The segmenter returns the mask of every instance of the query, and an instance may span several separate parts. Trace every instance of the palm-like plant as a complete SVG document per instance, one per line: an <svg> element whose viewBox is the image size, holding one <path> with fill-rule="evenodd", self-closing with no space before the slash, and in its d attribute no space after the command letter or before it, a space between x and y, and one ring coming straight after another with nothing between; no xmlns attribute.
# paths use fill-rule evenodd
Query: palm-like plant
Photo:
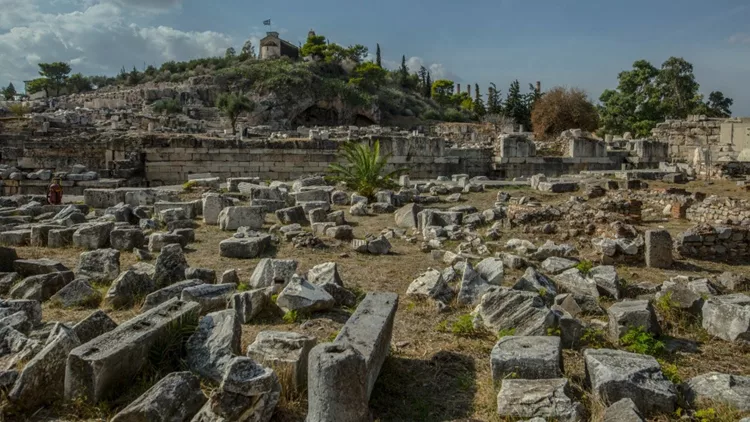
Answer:
<svg viewBox="0 0 750 422"><path fill-rule="evenodd" d="M328 179L335 182L342 182L349 188L368 198L373 198L377 190L396 186L394 179L408 170L403 167L387 173L385 171L390 155L380 156L380 143L376 140L372 147L366 144L351 142L346 143L341 146L339 152L339 163L333 163L329 165L329 174Z"/></svg>

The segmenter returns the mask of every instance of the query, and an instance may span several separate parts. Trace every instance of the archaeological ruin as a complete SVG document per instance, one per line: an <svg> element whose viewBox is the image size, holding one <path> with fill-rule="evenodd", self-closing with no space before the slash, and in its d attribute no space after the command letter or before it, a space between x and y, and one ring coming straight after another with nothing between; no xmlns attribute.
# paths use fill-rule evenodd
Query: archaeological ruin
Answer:
<svg viewBox="0 0 750 422"><path fill-rule="evenodd" d="M554 142L537 142L531 133L490 123L426 123L405 129L381 124L380 111L302 98L295 104L273 103L239 119L235 135L213 105L218 89L197 76L185 84L148 85L62 96L54 104L35 102L26 117L0 117L0 420L223 421L286 421L339 422L442 420L538 421L750 420L750 119L698 117L659 123L647 139L595 135L579 129L566 130ZM331 179L331 164L344 164L343 145L378 146L394 179L369 192ZM297 53L278 49L278 33L270 33L260 46L268 57ZM165 99L179 101L182 114L154 113L152 103Z"/></svg>

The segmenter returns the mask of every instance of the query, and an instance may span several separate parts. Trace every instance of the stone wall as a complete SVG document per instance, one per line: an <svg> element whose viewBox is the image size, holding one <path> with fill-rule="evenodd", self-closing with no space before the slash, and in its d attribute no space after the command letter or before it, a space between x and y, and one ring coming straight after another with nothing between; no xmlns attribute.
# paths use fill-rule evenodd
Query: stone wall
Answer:
<svg viewBox="0 0 750 422"><path fill-rule="evenodd" d="M750 253L750 237L748 237L748 230L744 228L717 226L715 227L708 224L700 224L678 235L675 241L675 249L684 257L689 257L698 258L706 260L728 260L740 258L746 258Z"/></svg>
<svg viewBox="0 0 750 422"><path fill-rule="evenodd" d="M670 157L687 160L692 162L695 151L698 147L705 148L710 146L712 153L712 161L717 162L723 157L735 158L741 150L749 147L748 127L750 127L750 122L745 119L733 119L711 118L704 116L689 116L687 120L669 120L658 124L652 131L653 137L657 140L669 143L669 151Z"/></svg>
<svg viewBox="0 0 750 422"><path fill-rule="evenodd" d="M702 223L750 226L750 201L733 199L724 197L718 197L713 195L706 198L701 202L696 203L688 208L686 214L688 220Z"/></svg>

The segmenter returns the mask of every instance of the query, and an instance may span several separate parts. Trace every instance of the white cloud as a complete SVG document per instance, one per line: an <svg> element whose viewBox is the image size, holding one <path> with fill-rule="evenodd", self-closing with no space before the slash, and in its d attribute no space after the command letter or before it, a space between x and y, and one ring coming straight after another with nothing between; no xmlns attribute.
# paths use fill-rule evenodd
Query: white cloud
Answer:
<svg viewBox="0 0 750 422"><path fill-rule="evenodd" d="M15 18L0 14L0 76L15 83L37 76L39 62L63 61L71 64L74 72L81 72L85 74L115 74L123 66L130 68L134 66L139 68L144 64L158 64L170 60L184 60L223 54L225 50L233 41L228 35L211 31L184 31L164 26L141 26L133 22L134 16L121 5L110 2L84 6L72 12L59 14L43 13L33 1L5 0L16 2L24 8L24 17L15 21L15 26L7 27ZM161 1L160 5L177 1Z"/></svg>
<svg viewBox="0 0 750 422"><path fill-rule="evenodd" d="M411 73L417 72L423 65L430 72L432 80L443 79L449 79L458 82L462 82L462 79L456 74L447 69L442 63L426 63L423 58L417 56L413 56L406 59L406 65ZM382 62L384 67L388 69L393 70L400 68L402 62L398 61L399 62L384 59Z"/></svg>
<svg viewBox="0 0 750 422"><path fill-rule="evenodd" d="M729 37L728 42L734 44L750 44L750 34L746 33L736 33Z"/></svg>

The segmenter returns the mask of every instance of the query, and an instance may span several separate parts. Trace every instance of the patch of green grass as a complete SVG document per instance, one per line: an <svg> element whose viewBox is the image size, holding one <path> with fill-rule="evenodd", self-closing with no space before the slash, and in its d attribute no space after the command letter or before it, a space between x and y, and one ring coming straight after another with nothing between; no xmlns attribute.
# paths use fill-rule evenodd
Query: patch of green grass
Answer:
<svg viewBox="0 0 750 422"><path fill-rule="evenodd" d="M295 310L290 310L285 313L282 318L284 322L288 324L292 324L297 322L299 318L299 313Z"/></svg>
<svg viewBox="0 0 750 422"><path fill-rule="evenodd" d="M508 329L503 329L498 332L497 334L497 338L498 340L505 337L510 336L514 336L516 332L516 328L506 328Z"/></svg>
<svg viewBox="0 0 750 422"><path fill-rule="evenodd" d="M587 275L593 267L593 263L590 261L586 260L582 260L575 266L583 275Z"/></svg>
<svg viewBox="0 0 750 422"><path fill-rule="evenodd" d="M474 337L479 335L481 331L474 327L472 314L465 314L458 317L457 321L452 324L451 328L451 332L455 335L461 337Z"/></svg>
<svg viewBox="0 0 750 422"><path fill-rule="evenodd" d="M438 323L436 327L436 331L440 332L445 333L449 332L448 320L444 320L439 323Z"/></svg>
<svg viewBox="0 0 750 422"><path fill-rule="evenodd" d="M663 342L655 338L654 334L646 331L643 327L631 327L620 339L620 344L627 350L634 353L645 354L656 356L662 354L664 351L665 346Z"/></svg>
<svg viewBox="0 0 750 422"><path fill-rule="evenodd" d="M328 336L326 340L328 342L334 342L340 331L335 331Z"/></svg>
<svg viewBox="0 0 750 422"><path fill-rule="evenodd" d="M607 339L607 335L603 330L596 328L588 328L585 329L581 338L581 342L585 345L590 348L599 349L604 348L611 347L611 343Z"/></svg>
<svg viewBox="0 0 750 422"><path fill-rule="evenodd" d="M250 287L248 284L244 283L240 283L237 287L236 291L241 292L247 291L251 288Z"/></svg>

